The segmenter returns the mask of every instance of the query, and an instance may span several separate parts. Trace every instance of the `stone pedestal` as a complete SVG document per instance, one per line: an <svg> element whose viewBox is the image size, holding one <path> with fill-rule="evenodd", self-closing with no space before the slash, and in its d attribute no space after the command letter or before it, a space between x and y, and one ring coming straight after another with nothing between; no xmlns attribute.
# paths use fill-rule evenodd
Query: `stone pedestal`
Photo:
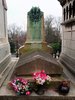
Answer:
<svg viewBox="0 0 75 100"><path fill-rule="evenodd" d="M34 51L36 52L33 51L32 53L25 55L21 56L17 64L15 71L15 75L24 76L28 75L32 75L32 73L43 70L45 70L46 73L50 75L61 75L63 73L63 69L62 68L57 62L55 59L53 59L51 55L45 52L41 51Z"/></svg>
<svg viewBox="0 0 75 100"><path fill-rule="evenodd" d="M48 47L46 42L32 42L28 43L26 42L24 46L20 47L19 52L20 57L21 55L29 53L35 51L44 51L51 54L53 50L51 49L53 48Z"/></svg>

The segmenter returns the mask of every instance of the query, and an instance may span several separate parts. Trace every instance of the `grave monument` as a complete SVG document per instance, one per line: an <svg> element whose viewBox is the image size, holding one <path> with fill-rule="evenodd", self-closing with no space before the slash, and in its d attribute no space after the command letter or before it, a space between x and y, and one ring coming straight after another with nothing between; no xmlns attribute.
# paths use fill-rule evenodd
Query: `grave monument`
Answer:
<svg viewBox="0 0 75 100"><path fill-rule="evenodd" d="M46 42L45 41L45 37L44 22L44 15L42 11L41 12L40 8L36 7L32 7L30 11L28 12L27 17L28 18L27 23L27 40L24 46L23 46L19 49L20 57L18 62L14 73L15 73L14 75L24 76L25 75L30 75L34 72L38 71L45 70L47 74L56 75L61 75L63 71L63 70L60 65L59 65L55 59L54 60L50 54L51 48L48 47Z"/></svg>
<svg viewBox="0 0 75 100"><path fill-rule="evenodd" d="M52 53L52 48L50 48L48 47L46 42L45 41L45 36L44 21L44 15L42 11L37 7L32 7L32 9L28 12L27 17L27 39L24 46L19 49L19 52L21 55L26 53L29 52L36 51L37 50L46 51L50 53L51 51Z"/></svg>
<svg viewBox="0 0 75 100"><path fill-rule="evenodd" d="M63 71L63 70L59 64L58 64L56 60L54 60L50 54L50 51L47 46L45 42L43 30L44 28L44 22L43 24L44 19L41 22L40 20L40 25L38 25L38 24L36 19L35 21L37 24L33 24L36 25L37 27L34 26L33 25L32 23L31 25L29 21L28 24L29 28L27 29L28 31L27 36L29 37L26 42L24 46L19 49L19 51L21 55L19 60L14 70L14 71L12 70L8 72L9 74L7 76L6 81L5 79L4 83L0 89L0 99L3 100L14 100L12 99L17 100L22 99L27 100L25 99L34 100L32 99L40 100L38 99L44 100L42 99L49 100L59 100L57 99L62 100L60 99L69 100L73 100L71 99L75 100L71 97L75 96L75 92L72 93L74 93L73 95L71 94L67 96L61 96L57 93L51 90L47 91L47 93L43 96L38 96L33 93L30 97L29 95L29 97L24 95L25 96L19 96L15 95L15 93L11 90L7 84L10 80L10 76L11 78L14 77L14 78L17 77L19 74L19 76L24 77L25 75L32 74L32 72L40 70L45 70L47 74L53 75L57 76L55 75L61 75ZM9 45L8 40L9 39L5 38L5 41L7 40L7 42L2 42L1 41L1 45L3 45L3 50L0 54L2 54L2 52L6 50L4 44L7 43ZM30 10L33 12L35 12L39 10L41 10L36 7L32 7L34 8ZM4 0L3 0L1 1L0 2L1 6L0 7L5 7L7 6L3 6L4 2L6 1ZM54 79L54 88L56 85L56 81L59 81ZM35 18L35 17L33 18L29 17L28 21L29 20L31 19L34 20ZM44 18L43 15L42 16L43 12L41 15L43 19ZM4 68L3 66L1 67L0 65L0 71L2 67L3 68ZM7 55L8 55L11 53L9 52L8 52ZM9 65L8 70L11 66L11 63L10 66ZM32 11L33 9L37 9L33 11ZM31 16L29 12L28 15L28 16L30 15ZM38 16L36 16L36 18L37 20ZM31 30L29 30L30 26L31 28ZM8 50L9 51L9 48L8 46ZM34 14L37 15L37 13ZM2 2L2 1L3 1L3 5ZM36 28L38 27L39 26L39 28ZM2 27L0 30L1 31ZM1 38L0 41L2 40ZM2 57L4 58L3 55ZM6 75L5 72L4 74ZM1 18L3 18L2 16ZM35 29L35 33L34 31ZM41 33L40 31L41 29ZM49 51L47 51L48 49ZM13 72L13 74L11 73ZM39 31L36 31L37 30ZM41 48L43 49L40 49ZM60 79L60 76L59 77ZM62 82L62 79L61 80Z"/></svg>

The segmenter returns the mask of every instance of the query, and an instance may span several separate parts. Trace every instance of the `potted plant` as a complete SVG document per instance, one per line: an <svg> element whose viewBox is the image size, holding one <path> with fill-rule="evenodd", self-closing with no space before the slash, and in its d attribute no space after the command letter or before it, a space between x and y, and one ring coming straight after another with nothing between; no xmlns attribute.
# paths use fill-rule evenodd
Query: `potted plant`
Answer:
<svg viewBox="0 0 75 100"><path fill-rule="evenodd" d="M59 94L66 95L69 93L70 87L70 82L66 80L65 80L63 81L62 81L58 87L57 92L58 90Z"/></svg>
<svg viewBox="0 0 75 100"><path fill-rule="evenodd" d="M41 95L44 94L45 90L47 89L50 84L51 78L50 76L46 74L44 70L41 71L33 73L34 85L34 90L37 94Z"/></svg>

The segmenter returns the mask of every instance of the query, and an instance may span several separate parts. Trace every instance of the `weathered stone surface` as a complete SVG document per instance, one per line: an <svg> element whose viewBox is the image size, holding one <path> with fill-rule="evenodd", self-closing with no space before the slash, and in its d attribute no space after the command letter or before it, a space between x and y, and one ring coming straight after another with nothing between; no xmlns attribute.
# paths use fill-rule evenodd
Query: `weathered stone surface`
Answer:
<svg viewBox="0 0 75 100"><path fill-rule="evenodd" d="M71 47L68 47L71 45L71 41L69 40L64 40L63 42L63 46L67 48L67 49Z"/></svg>
<svg viewBox="0 0 75 100"><path fill-rule="evenodd" d="M72 40L75 40L75 31L73 31L72 34Z"/></svg>
<svg viewBox="0 0 75 100"><path fill-rule="evenodd" d="M66 96L49 96L51 97L43 96L3 96L5 97L1 96L0 95L0 99L3 100L75 100L75 99L74 95L73 97L69 96L68 97Z"/></svg>
<svg viewBox="0 0 75 100"><path fill-rule="evenodd" d="M44 20L44 15L42 11L37 7L32 7L30 11L28 12L27 17L27 39L25 43L22 47L19 48L19 54L22 55L27 53L31 51L34 51L39 49L43 51L45 51L51 53L52 53L52 48L47 46L47 44L45 40L45 35Z"/></svg>
<svg viewBox="0 0 75 100"><path fill-rule="evenodd" d="M62 54L60 58L60 62L66 66L64 67L67 67L71 73L75 75L75 59L74 59L71 57L64 54Z"/></svg>
<svg viewBox="0 0 75 100"><path fill-rule="evenodd" d="M7 56L6 56L4 60L0 63L0 74L1 74L8 64L11 60L11 56L9 55Z"/></svg>
<svg viewBox="0 0 75 100"><path fill-rule="evenodd" d="M13 72L14 69L17 63L18 59L11 59L11 56L10 55L8 57L6 57L6 59L0 64L1 66L0 66L0 88L1 88L1 86L3 86L3 85L5 82L3 81L10 79L11 76ZM8 75L8 78L7 78ZM10 72L11 72L11 73ZM9 73L10 73L10 74Z"/></svg>
<svg viewBox="0 0 75 100"><path fill-rule="evenodd" d="M28 12L27 17L27 42L38 41L43 41L44 31L45 33L44 26L44 19L43 15L44 17L42 10L41 12L40 8L36 7L32 7L30 11Z"/></svg>
<svg viewBox="0 0 75 100"><path fill-rule="evenodd" d="M0 44L0 64L6 57L7 56L10 54L10 47L8 43L2 43L4 44Z"/></svg>
<svg viewBox="0 0 75 100"><path fill-rule="evenodd" d="M71 49L74 50L75 50L75 40L71 41Z"/></svg>
<svg viewBox="0 0 75 100"><path fill-rule="evenodd" d="M73 25L72 28L73 31L75 31L75 25Z"/></svg>
<svg viewBox="0 0 75 100"><path fill-rule="evenodd" d="M61 74L63 72L62 69L63 68L60 68L58 64L55 63L55 60L53 63L52 57L49 55L48 54L52 52L52 48L47 46L47 43L45 41L45 36L44 32L45 34L44 23L44 15L38 7L34 7L28 12L27 17L27 40L24 46L19 49L20 58L18 62L17 67L15 70L13 75L15 75L15 74L20 76L23 75L30 75L34 72L38 71L45 70L47 74ZM55 68L55 66L57 67L59 68Z"/></svg>
<svg viewBox="0 0 75 100"><path fill-rule="evenodd" d="M6 29L7 30L6 28L7 26L6 23L7 25L6 21L7 22L6 16L7 18L6 12L7 8L6 10L6 0L1 0L0 3L0 21L1 19L0 24L0 38L2 38L6 37L7 33Z"/></svg>
<svg viewBox="0 0 75 100"><path fill-rule="evenodd" d="M0 86L1 86L8 74L10 70L10 67L7 66L11 63L11 57L10 50L10 46L8 41L7 28L7 9L6 0L0 0Z"/></svg>
<svg viewBox="0 0 75 100"><path fill-rule="evenodd" d="M64 35L64 39L70 40L72 37L71 36L71 32L65 32Z"/></svg>
<svg viewBox="0 0 75 100"><path fill-rule="evenodd" d="M45 70L47 74L61 75L63 71L62 67L59 65L55 59L53 59L51 55L45 52L39 51L35 51L37 52L33 52L29 54L21 56L16 67L15 72L16 75L30 75L34 72L38 71Z"/></svg>
<svg viewBox="0 0 75 100"><path fill-rule="evenodd" d="M25 45L20 48L19 51L19 55L26 55L24 54L30 53L34 51L34 52L37 51L44 51L48 53L52 53L52 51L53 51L51 47L48 47L46 42L41 42L37 41L39 42L35 42L31 43L33 42L29 43L25 43Z"/></svg>
<svg viewBox="0 0 75 100"><path fill-rule="evenodd" d="M72 30L70 26L66 27L68 26L62 26L63 28L63 32L71 32L71 30Z"/></svg>
<svg viewBox="0 0 75 100"><path fill-rule="evenodd" d="M62 30L63 30L62 35L63 36L62 39L62 54L60 58L61 59L61 63L62 61L64 65L68 66L69 69L73 72L74 72L74 68L73 67L74 67L75 57L75 18L74 11L75 11L74 7L75 5L75 1L74 0L66 1L68 0L63 1L65 0L61 1L63 0L59 0L61 3L64 2L66 3L62 6L63 13L63 17L62 15L63 19ZM71 7L70 6L74 8L72 9L71 9L67 7ZM67 11L65 10L68 9ZM70 13L71 12L72 12L74 13ZM73 63L73 66L72 65Z"/></svg>

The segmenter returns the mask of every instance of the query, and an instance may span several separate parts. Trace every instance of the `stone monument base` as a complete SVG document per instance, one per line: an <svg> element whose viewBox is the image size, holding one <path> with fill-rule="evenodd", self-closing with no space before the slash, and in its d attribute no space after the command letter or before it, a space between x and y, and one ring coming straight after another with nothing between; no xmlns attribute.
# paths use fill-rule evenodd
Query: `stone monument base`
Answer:
<svg viewBox="0 0 75 100"><path fill-rule="evenodd" d="M38 42L26 42L25 45L19 48L19 54L21 55L29 53L33 51L38 51L36 50L43 51L47 52L51 54L52 52L52 48L47 46L47 43L46 42L42 42L36 41Z"/></svg>
<svg viewBox="0 0 75 100"><path fill-rule="evenodd" d="M50 54L43 51L36 51L34 52L35 51L31 52L31 53L20 56L19 60L16 66L14 73L14 75L24 76L28 75L32 75L32 73L43 70L45 70L46 73L50 75L61 75L63 73L63 69L56 60L52 58L52 56Z"/></svg>

